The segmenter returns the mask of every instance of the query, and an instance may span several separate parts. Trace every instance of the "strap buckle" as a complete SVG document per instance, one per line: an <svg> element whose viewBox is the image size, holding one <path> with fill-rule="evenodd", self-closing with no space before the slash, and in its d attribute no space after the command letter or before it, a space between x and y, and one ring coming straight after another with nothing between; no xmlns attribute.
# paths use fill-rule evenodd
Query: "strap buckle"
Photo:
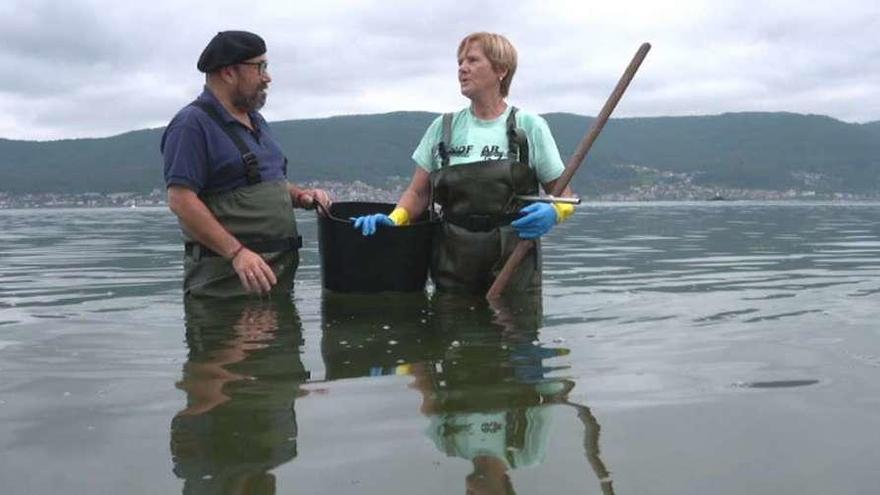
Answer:
<svg viewBox="0 0 880 495"><path fill-rule="evenodd" d="M261 182L258 159L252 151L248 151L247 153L242 154L242 160L245 166L247 181L251 185Z"/></svg>

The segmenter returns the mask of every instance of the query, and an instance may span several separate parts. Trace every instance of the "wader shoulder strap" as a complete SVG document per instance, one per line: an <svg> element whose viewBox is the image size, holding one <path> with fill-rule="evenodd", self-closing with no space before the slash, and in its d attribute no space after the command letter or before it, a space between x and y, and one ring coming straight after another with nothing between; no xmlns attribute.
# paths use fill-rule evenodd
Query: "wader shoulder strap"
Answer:
<svg viewBox="0 0 880 495"><path fill-rule="evenodd" d="M438 146L438 150L441 160L441 169L449 166L450 157L449 152L449 146L451 142L453 113L446 113L443 115L442 126L442 138Z"/></svg>
<svg viewBox="0 0 880 495"><path fill-rule="evenodd" d="M516 126L516 119L517 107L512 107L507 120L507 133L509 149L509 156L517 155L518 161L528 165L529 161L529 150L528 141L524 131Z"/></svg>
<svg viewBox="0 0 880 495"><path fill-rule="evenodd" d="M257 158L244 141L239 134L237 134L232 126L225 122L215 107L207 102L196 100L192 104L206 113L210 118L216 122L231 139L241 154L241 157L245 167L247 182L250 186L261 182L261 178L259 170L259 163Z"/></svg>

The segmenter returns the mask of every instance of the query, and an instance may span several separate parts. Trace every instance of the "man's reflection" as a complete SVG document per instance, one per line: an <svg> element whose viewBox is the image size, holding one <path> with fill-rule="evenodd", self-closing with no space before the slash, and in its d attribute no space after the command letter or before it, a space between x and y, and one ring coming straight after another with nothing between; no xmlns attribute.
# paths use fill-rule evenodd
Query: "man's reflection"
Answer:
<svg viewBox="0 0 880 495"><path fill-rule="evenodd" d="M297 426L294 405L296 398L304 394L299 386L309 378L300 359L300 347L303 343L300 319L291 301L282 299L266 301L251 300L211 301L187 298L185 302L186 316L186 339L190 351L178 387L187 393L187 406L174 417L171 426L171 447L175 474L185 480L183 494L275 494L275 479L270 470L297 457Z"/></svg>

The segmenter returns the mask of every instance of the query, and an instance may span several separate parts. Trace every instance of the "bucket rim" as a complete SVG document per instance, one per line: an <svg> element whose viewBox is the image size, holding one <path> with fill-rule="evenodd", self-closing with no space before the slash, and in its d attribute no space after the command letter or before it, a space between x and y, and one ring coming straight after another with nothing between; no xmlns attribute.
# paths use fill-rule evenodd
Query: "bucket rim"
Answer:
<svg viewBox="0 0 880 495"><path fill-rule="evenodd" d="M331 203L330 209L321 203L316 202L316 212L333 221L349 224L355 223L350 219L336 216L331 213L332 205ZM406 225L397 226L397 228L413 227L422 226L422 225L436 223L436 220L432 220L429 216L423 220L410 223ZM352 203L369 205L367 204L378 205L395 205L395 203L390 203L370 201L342 201L340 202L335 202L332 204Z"/></svg>

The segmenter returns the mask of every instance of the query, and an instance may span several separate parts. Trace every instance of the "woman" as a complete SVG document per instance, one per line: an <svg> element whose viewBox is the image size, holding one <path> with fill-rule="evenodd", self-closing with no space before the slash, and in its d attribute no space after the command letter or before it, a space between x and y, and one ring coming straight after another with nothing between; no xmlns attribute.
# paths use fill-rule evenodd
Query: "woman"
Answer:
<svg viewBox="0 0 880 495"><path fill-rule="evenodd" d="M412 156L417 165L411 182L390 215L377 214L356 218L354 224L365 235L372 235L378 225L393 226L406 225L436 203L441 209L441 220L435 237L430 274L438 290L471 293L484 292L494 280L519 239L537 239L574 212L572 205L537 203L527 205L516 196L537 194L539 181L549 193L564 170L555 142L545 121L539 116L510 107L505 100L517 65L516 50L506 38L497 34L481 32L465 36L458 48L458 77L462 94L470 100L470 106L456 113L439 117L430 125ZM521 290L540 287L540 251L537 245L512 278L509 288Z"/></svg>

